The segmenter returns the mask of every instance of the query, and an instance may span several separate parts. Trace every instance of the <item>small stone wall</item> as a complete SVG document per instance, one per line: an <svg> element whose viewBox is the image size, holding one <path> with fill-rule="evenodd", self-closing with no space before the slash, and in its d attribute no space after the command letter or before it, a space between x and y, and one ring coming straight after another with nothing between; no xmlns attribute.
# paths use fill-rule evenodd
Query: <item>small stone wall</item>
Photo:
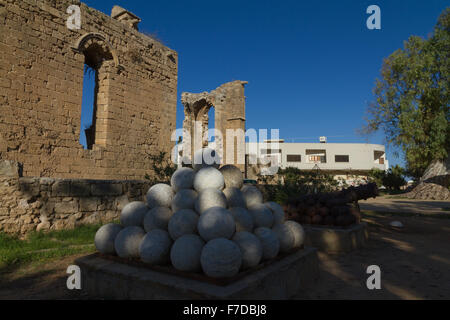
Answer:
<svg viewBox="0 0 450 320"><path fill-rule="evenodd" d="M34 230L56 230L72 228L78 225L84 224L103 223L118 219L123 206L132 201L143 200L150 185L149 181L96 180L43 178L35 177L30 178L19 177L16 165L9 165L7 171L4 166L0 165L0 189L0 232L24 234Z"/></svg>

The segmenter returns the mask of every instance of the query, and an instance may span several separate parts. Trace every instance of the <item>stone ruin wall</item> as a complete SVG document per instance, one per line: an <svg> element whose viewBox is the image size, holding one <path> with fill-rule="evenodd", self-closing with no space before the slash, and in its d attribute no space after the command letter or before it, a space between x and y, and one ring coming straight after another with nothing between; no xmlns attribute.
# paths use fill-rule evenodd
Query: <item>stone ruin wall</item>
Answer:
<svg viewBox="0 0 450 320"><path fill-rule="evenodd" d="M151 173L148 155L164 151L170 154L173 145L170 141L170 136L176 125L177 73L177 53L134 29L132 23L115 19L74 0L0 0L0 159L12 160L23 164L23 176L31 177L107 179L143 179L146 173ZM90 151L79 144L80 124L85 58L91 64L95 63L98 71L97 115L95 123L95 143ZM81 7L81 30L68 30L66 20L71 15L65 12L71 3Z"/></svg>
<svg viewBox="0 0 450 320"><path fill-rule="evenodd" d="M183 148L183 156L186 156L192 160L192 156L199 148L207 146L208 142L208 137L207 133L209 120L208 113L211 107L215 109L215 129L219 130L223 134L222 139L215 139L217 145L221 145L222 153L221 157L224 164L227 164L227 152L233 152L232 158L235 159L229 164L234 164L244 172L244 163L240 164L236 164L238 149L239 147L243 153L243 161L245 156L245 96L244 92L245 86L248 82L239 80L230 82L224 84L210 92L194 93L183 92L181 100L184 106L184 110L185 118L183 124L183 142L187 142L187 136L191 136L190 146L190 150L187 154ZM226 135L227 129L239 130L234 140L234 150L227 150L227 144ZM195 122L200 123L203 136L201 145L196 145L193 140L198 129L195 125ZM238 144L239 139L242 143Z"/></svg>
<svg viewBox="0 0 450 320"><path fill-rule="evenodd" d="M70 179L28 177L19 177L19 169L18 164L10 161L0 160L0 232L23 235L31 231L69 229L84 224L104 223L119 219L122 208L131 201L144 201L146 193L150 186L150 181L132 180L104 180Z"/></svg>

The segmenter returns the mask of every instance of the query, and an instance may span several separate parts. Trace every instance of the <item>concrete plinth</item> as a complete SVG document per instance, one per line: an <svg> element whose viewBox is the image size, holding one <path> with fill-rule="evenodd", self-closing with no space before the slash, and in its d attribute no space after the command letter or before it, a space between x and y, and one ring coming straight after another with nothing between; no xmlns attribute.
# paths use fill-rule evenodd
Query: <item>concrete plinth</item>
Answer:
<svg viewBox="0 0 450 320"><path fill-rule="evenodd" d="M364 246L368 239L368 234L367 223L361 223L346 227L333 227L321 226L303 225L306 233L306 244L314 247L321 251L329 253L346 253L362 247Z"/></svg>
<svg viewBox="0 0 450 320"><path fill-rule="evenodd" d="M298 293L315 282L319 275L317 252L315 248L308 247L265 263L251 270L246 271L231 279L212 279L200 274L184 273L178 272L170 267L149 267L139 262L129 262L125 263L119 259L95 254L79 258L74 262L81 268L82 282L82 289L89 295L97 298L114 299L286 299Z"/></svg>

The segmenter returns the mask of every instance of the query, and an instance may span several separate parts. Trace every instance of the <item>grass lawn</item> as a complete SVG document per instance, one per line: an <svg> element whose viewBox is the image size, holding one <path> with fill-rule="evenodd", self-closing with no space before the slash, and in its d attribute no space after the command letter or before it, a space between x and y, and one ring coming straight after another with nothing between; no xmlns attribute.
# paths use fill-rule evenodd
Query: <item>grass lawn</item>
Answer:
<svg viewBox="0 0 450 320"><path fill-rule="evenodd" d="M56 259L76 254L95 252L94 240L95 234L101 225L84 225L71 230L64 230L45 232L34 232L29 234L26 239L22 240L15 236L0 233L0 272L4 272L21 266L27 264L34 264L38 265Z"/></svg>

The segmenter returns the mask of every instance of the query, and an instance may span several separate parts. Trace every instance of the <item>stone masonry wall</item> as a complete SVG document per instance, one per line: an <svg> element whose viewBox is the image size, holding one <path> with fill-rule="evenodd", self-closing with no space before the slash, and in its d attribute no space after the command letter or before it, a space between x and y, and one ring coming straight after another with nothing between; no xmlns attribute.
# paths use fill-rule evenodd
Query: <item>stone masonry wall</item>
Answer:
<svg viewBox="0 0 450 320"><path fill-rule="evenodd" d="M0 159L14 160L23 164L23 176L36 177L138 180L151 173L148 155L166 151L169 155L173 145L170 136L176 125L177 73L177 53L151 38L139 32L130 25L89 7L75 0L0 0ZM95 141L91 149L84 149L79 142L80 130L84 130L80 124L84 70L84 63L95 64L98 75L98 88L96 99ZM71 30L65 25L69 15L66 11L72 3L81 7L81 30ZM47 187L59 181L41 183L22 180L23 184L35 185L35 192L48 193ZM58 192L51 192L52 197L60 196Z"/></svg>
<svg viewBox="0 0 450 320"><path fill-rule="evenodd" d="M28 178L19 177L14 166L10 167L6 171L3 164L9 164L5 161L0 164L0 232L20 234L25 234L31 231L68 229L83 224L103 223L112 221L119 218L123 206L132 201L143 201L150 185L148 181L89 180L78 179Z"/></svg>

